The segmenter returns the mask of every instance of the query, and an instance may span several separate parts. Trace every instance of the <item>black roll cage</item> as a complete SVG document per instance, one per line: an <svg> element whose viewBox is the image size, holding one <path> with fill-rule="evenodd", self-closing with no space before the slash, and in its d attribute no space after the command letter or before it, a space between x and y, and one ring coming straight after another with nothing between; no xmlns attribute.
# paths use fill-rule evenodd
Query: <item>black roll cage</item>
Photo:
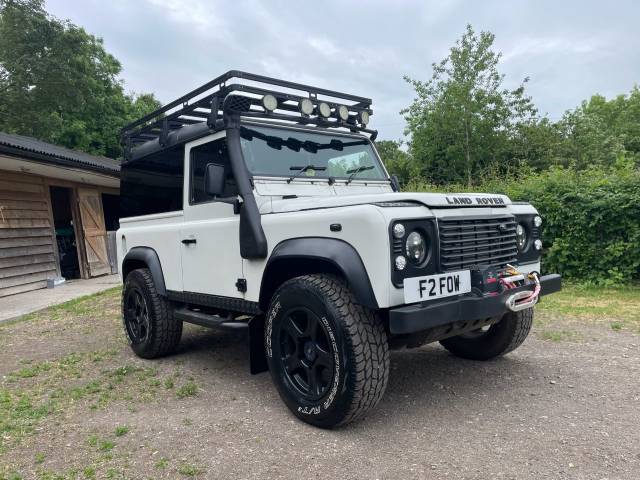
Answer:
<svg viewBox="0 0 640 480"><path fill-rule="evenodd" d="M377 131L366 128L358 119L362 111L372 115L371 99L335 91L236 70L231 70L160 108L125 126L121 131L121 142L124 147L124 156L128 161L131 157L131 149L146 143L157 141L162 147L166 144L169 134L186 126L202 124L217 132L221 126L218 121L224 115L226 102L230 96L240 97L248 102L239 115L249 119L269 119L327 128L346 128L353 132L360 132L369 134L372 141L377 137ZM319 103L327 103L331 109L331 116L327 118L316 115L306 115L299 110L299 103L304 99L310 99L316 109ZM277 109L270 111L263 107L262 98L266 95L273 95L278 101ZM349 111L349 117L346 121L339 118L335 111L344 104ZM246 84L236 83L235 79L252 83Z"/></svg>

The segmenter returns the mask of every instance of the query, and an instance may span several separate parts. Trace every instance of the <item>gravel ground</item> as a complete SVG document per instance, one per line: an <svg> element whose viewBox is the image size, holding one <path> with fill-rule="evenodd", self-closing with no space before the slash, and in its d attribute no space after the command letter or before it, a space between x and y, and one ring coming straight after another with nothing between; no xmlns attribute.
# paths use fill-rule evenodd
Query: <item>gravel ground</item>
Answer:
<svg viewBox="0 0 640 480"><path fill-rule="evenodd" d="M297 478L608 479L640 479L640 336L627 330L617 331L595 326L583 326L576 341L543 341L535 331L520 349L504 358L484 363L456 359L437 345L391 353L391 379L383 402L364 420L335 431L320 430L301 423L287 412L267 374L249 375L244 336L187 326L178 355L156 361L141 361L130 352L119 327L117 293L110 293L61 311L46 311L28 321L3 326L0 330L0 436L0 478ZM35 406L45 401L54 401L47 414L19 416L19 399L27 395Z"/></svg>

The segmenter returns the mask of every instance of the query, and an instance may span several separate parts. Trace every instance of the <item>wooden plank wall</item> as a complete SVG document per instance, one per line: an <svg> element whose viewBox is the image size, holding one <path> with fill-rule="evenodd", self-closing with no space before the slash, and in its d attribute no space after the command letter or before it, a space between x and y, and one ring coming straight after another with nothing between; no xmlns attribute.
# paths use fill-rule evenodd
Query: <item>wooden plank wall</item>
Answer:
<svg viewBox="0 0 640 480"><path fill-rule="evenodd" d="M49 189L42 177L4 171L0 171L0 297L44 287L48 278L56 277L57 271L57 258L55 238L51 210Z"/></svg>

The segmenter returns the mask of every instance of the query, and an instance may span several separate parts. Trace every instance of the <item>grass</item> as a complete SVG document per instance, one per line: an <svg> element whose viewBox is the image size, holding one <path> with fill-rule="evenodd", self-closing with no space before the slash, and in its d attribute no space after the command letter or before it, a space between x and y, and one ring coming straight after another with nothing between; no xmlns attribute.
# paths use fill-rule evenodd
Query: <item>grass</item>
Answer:
<svg viewBox="0 0 640 480"><path fill-rule="evenodd" d="M115 430L115 436L117 437L121 437L129 433L130 429L128 426L117 426Z"/></svg>
<svg viewBox="0 0 640 480"><path fill-rule="evenodd" d="M181 399L197 395L198 391L198 387L196 383L192 381L190 381L178 388L176 392L176 396Z"/></svg>
<svg viewBox="0 0 640 480"><path fill-rule="evenodd" d="M563 286L563 291L544 297L536 308L541 313L567 319L584 321L609 325L612 330L629 329L640 333L640 285L618 288L597 288L592 286L586 287L568 284Z"/></svg>
<svg viewBox="0 0 640 480"><path fill-rule="evenodd" d="M178 472L182 475L192 477L193 477L201 473L202 473L202 469L194 465L186 463L179 465Z"/></svg>

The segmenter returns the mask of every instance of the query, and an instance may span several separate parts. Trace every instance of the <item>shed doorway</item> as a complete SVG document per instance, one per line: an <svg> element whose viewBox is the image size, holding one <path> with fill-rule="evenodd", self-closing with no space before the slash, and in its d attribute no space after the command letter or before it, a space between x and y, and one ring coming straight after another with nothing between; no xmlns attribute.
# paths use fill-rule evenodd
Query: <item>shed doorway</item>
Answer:
<svg viewBox="0 0 640 480"><path fill-rule="evenodd" d="M72 193L71 188L54 186L50 186L51 204L52 209L60 269L61 276L67 279L74 279L81 278L78 244L76 236L76 228L72 206Z"/></svg>

